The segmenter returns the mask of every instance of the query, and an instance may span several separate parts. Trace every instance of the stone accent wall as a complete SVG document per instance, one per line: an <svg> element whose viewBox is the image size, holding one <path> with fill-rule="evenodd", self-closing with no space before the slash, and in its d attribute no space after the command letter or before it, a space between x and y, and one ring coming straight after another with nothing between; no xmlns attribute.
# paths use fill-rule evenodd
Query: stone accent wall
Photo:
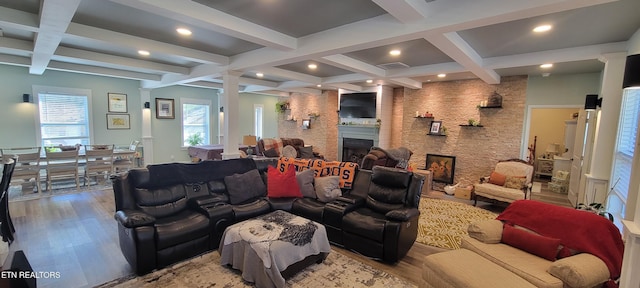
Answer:
<svg viewBox="0 0 640 288"><path fill-rule="evenodd" d="M338 95L337 91L325 91L320 95L307 94L297 93L292 93L290 97L280 97L279 100L289 100L291 110L284 114L278 116L278 129L279 137L300 138L304 140L306 145L313 145L313 150L323 155L328 160L336 160L337 156L337 133L338 116L337 112L338 102ZM302 129L302 119L310 119L310 129ZM321 116L314 118L309 116L310 113L317 113ZM286 120L290 114L295 121Z"/></svg>
<svg viewBox="0 0 640 288"><path fill-rule="evenodd" d="M403 106L402 145L414 152L410 162L420 168L425 166L426 154L435 154L456 156L454 183L476 183L480 177L489 175L498 161L513 158L519 158L525 108L527 79L525 75L524 76L503 77L499 85L490 85L480 80L465 80L430 83L424 83L421 90L404 89ZM427 135L432 120L415 118L415 111L433 113L435 120L442 121L442 125L447 128L447 137ZM495 92L503 96L502 109L477 109L480 102L486 99ZM460 124L467 124L470 117L479 121L485 127L461 127Z"/></svg>

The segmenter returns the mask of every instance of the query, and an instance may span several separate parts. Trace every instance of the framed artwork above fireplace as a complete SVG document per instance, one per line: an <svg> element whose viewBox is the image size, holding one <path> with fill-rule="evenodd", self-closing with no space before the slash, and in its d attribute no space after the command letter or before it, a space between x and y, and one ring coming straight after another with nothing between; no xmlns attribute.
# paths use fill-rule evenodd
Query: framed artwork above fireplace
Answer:
<svg viewBox="0 0 640 288"><path fill-rule="evenodd" d="M456 157L452 156L432 154L427 154L426 159L426 169L432 172L433 177L433 181L441 182L449 184L453 184L454 179L455 167L455 163Z"/></svg>

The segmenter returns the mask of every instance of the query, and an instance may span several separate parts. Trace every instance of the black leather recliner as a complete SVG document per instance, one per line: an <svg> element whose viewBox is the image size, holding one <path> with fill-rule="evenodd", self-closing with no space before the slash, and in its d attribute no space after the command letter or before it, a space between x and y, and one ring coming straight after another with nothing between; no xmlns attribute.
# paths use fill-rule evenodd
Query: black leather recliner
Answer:
<svg viewBox="0 0 640 288"><path fill-rule="evenodd" d="M418 208L424 177L402 169L379 166L373 166L369 187L364 204L343 216L341 224L344 247L369 257L376 258L386 262L394 263L406 255L417 237L419 212Z"/></svg>

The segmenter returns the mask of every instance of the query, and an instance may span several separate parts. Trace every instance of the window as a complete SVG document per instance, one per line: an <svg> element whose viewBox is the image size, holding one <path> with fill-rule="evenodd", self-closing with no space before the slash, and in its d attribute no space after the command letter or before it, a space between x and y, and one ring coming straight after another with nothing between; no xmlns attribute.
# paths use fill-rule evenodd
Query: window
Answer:
<svg viewBox="0 0 640 288"><path fill-rule="evenodd" d="M615 219L615 224L621 229L622 225L620 220L624 217L630 182L631 178L632 162L635 151L636 136L638 129L638 117L640 109L640 89L625 89L623 94L617 140L614 154L612 174L610 184L613 188L607 200L607 210L612 213Z"/></svg>
<svg viewBox="0 0 640 288"><path fill-rule="evenodd" d="M79 144L86 145L91 143L91 131L90 90L50 87L34 87L34 93L37 97L37 103L39 111L37 117L37 121L40 128L37 132L37 138L43 147L65 145L72 145Z"/></svg>
<svg viewBox="0 0 640 288"><path fill-rule="evenodd" d="M210 109L211 103L209 100L181 98L182 112L182 132L183 146L206 145L210 144Z"/></svg>
<svg viewBox="0 0 640 288"><path fill-rule="evenodd" d="M261 104L254 104L254 132L258 139L261 139L263 136L263 105Z"/></svg>

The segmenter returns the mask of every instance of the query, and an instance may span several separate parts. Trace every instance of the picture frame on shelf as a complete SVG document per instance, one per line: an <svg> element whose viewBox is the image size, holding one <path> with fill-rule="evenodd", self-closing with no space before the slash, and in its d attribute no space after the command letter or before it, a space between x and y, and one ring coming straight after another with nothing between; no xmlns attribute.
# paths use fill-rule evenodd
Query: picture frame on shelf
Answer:
<svg viewBox="0 0 640 288"><path fill-rule="evenodd" d="M302 122L302 129L310 129L310 119L303 119Z"/></svg>
<svg viewBox="0 0 640 288"><path fill-rule="evenodd" d="M113 113L126 113L128 112L127 105L127 94L119 93L108 93L108 112Z"/></svg>
<svg viewBox="0 0 640 288"><path fill-rule="evenodd" d="M442 126L442 121L432 121L431 124L429 134L441 134Z"/></svg>
<svg viewBox="0 0 640 288"><path fill-rule="evenodd" d="M107 120L107 129L109 130L130 129L130 115L128 114L106 114Z"/></svg>
<svg viewBox="0 0 640 288"><path fill-rule="evenodd" d="M433 154L427 154L426 159L426 169L432 172L433 177L433 181L446 183L449 184L454 184L455 164L456 157L454 156L443 155Z"/></svg>
<svg viewBox="0 0 640 288"><path fill-rule="evenodd" d="M159 119L175 119L175 103L174 99L158 98L155 99L156 103L156 118Z"/></svg>

